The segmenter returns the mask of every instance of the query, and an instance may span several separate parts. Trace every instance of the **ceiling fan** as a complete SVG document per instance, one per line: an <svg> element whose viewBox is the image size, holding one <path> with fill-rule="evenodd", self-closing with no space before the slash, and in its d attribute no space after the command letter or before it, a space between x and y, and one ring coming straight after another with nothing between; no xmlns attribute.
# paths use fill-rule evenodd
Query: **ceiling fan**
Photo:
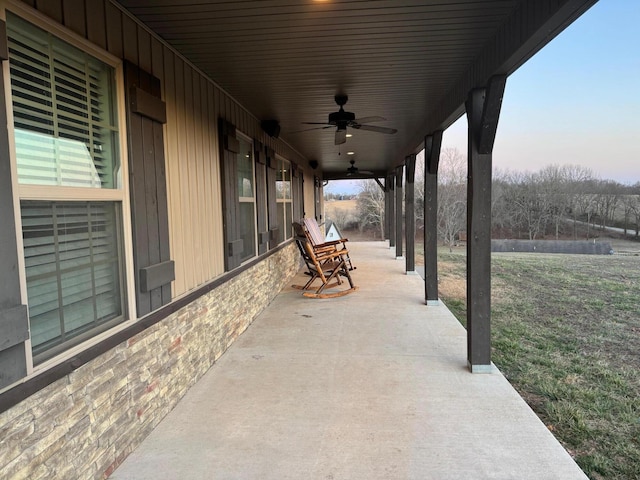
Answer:
<svg viewBox="0 0 640 480"><path fill-rule="evenodd" d="M347 176L352 176L358 174L370 175L374 175L374 172L366 170L360 170L356 167L355 166L355 160L351 159L353 160L350 160L350 164L351 166L347 168Z"/></svg>
<svg viewBox="0 0 640 480"><path fill-rule="evenodd" d="M345 111L343 107L348 102L348 96L339 94L334 97L335 101L340 108L337 112L329 113L328 122L302 122L308 125L325 125L317 129L324 129L333 127L337 127L335 134L335 145L345 144L347 136L347 127L379 133L388 134L394 134L398 131L396 129L366 124L369 122L374 122L387 120L379 116L373 116L356 119L354 113Z"/></svg>

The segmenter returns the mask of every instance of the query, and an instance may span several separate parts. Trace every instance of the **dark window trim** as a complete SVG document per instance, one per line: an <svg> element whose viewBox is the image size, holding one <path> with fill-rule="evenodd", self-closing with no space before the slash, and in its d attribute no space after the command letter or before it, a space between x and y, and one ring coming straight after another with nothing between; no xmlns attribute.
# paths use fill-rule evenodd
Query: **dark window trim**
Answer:
<svg viewBox="0 0 640 480"><path fill-rule="evenodd" d="M207 294L259 263L283 249L294 240L290 239L264 254L254 258L241 266L222 275L182 297L154 311L122 330L53 367L48 369L0 394L0 413L8 410L42 389L71 373L92 360L158 323L177 311L203 296Z"/></svg>

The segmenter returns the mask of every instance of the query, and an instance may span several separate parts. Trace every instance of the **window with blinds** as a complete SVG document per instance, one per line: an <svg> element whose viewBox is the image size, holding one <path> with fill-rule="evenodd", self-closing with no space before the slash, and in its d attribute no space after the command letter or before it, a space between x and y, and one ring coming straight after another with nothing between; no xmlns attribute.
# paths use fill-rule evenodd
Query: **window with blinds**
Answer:
<svg viewBox="0 0 640 480"><path fill-rule="evenodd" d="M42 353L96 328L106 325L123 314L123 308L120 293L118 224L119 213L114 202L66 202L22 201L21 208L26 273L27 279L32 348L36 357Z"/></svg>
<svg viewBox="0 0 640 480"><path fill-rule="evenodd" d="M293 208L292 197L292 186L291 163L283 159L278 159L277 163L276 184L276 195L278 222L279 244L287 239L292 237Z"/></svg>
<svg viewBox="0 0 640 480"><path fill-rule="evenodd" d="M121 218L123 195L121 188L115 74L115 68L7 11L7 28L16 161L20 196L29 195L20 201L32 351L34 363L40 362L110 327L124 318L124 302ZM77 195L78 201L55 201L61 196L72 199Z"/></svg>
<svg viewBox="0 0 640 480"><path fill-rule="evenodd" d="M237 171L239 214L239 223L241 239L243 240L243 250L241 256L242 263L256 255L257 239L256 201L255 196L255 177L252 145L251 141L247 140L243 137L238 137L240 150L237 154Z"/></svg>
<svg viewBox="0 0 640 480"><path fill-rule="evenodd" d="M114 76L113 68L14 15L8 15L8 28L11 83L18 175L19 183L45 185L72 186L95 188L113 188L119 165L117 153L118 130L116 125Z"/></svg>

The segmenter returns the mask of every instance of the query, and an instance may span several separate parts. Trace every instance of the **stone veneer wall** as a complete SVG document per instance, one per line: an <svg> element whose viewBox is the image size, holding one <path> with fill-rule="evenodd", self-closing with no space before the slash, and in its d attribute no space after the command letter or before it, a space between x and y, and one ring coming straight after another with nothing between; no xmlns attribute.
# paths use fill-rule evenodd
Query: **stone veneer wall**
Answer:
<svg viewBox="0 0 640 480"><path fill-rule="evenodd" d="M57 479L106 478L142 441L253 320L291 279L299 267L299 256L295 244L291 244L158 323L57 381L0 415L0 478Z"/></svg>

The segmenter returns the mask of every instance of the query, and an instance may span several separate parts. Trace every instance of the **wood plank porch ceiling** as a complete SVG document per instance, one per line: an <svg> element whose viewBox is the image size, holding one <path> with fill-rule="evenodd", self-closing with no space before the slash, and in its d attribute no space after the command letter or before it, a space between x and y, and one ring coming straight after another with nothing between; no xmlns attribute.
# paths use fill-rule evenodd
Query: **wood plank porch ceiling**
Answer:
<svg viewBox="0 0 640 480"><path fill-rule="evenodd" d="M259 119L277 119L282 127L280 137L310 160L317 160L326 178L347 174L348 160L347 151L355 151L356 165L362 170L387 171L410 153L419 150L427 128L446 127L462 113L462 102L442 109L452 90L474 71L482 54L494 44L497 37L530 0L304 0L118 0L124 7L168 42L228 92ZM381 116L387 119L374 125L397 128L398 134L388 135L358 130L340 148L334 145L334 128L293 133L308 127L301 122L325 122L329 113L338 110L333 98L339 92L350 95L345 110L355 113L356 117ZM542 10L556 11L558 4L573 3L554 26L565 26L596 0L566 1L536 0ZM503 68L508 74L552 37L546 38Z"/></svg>

